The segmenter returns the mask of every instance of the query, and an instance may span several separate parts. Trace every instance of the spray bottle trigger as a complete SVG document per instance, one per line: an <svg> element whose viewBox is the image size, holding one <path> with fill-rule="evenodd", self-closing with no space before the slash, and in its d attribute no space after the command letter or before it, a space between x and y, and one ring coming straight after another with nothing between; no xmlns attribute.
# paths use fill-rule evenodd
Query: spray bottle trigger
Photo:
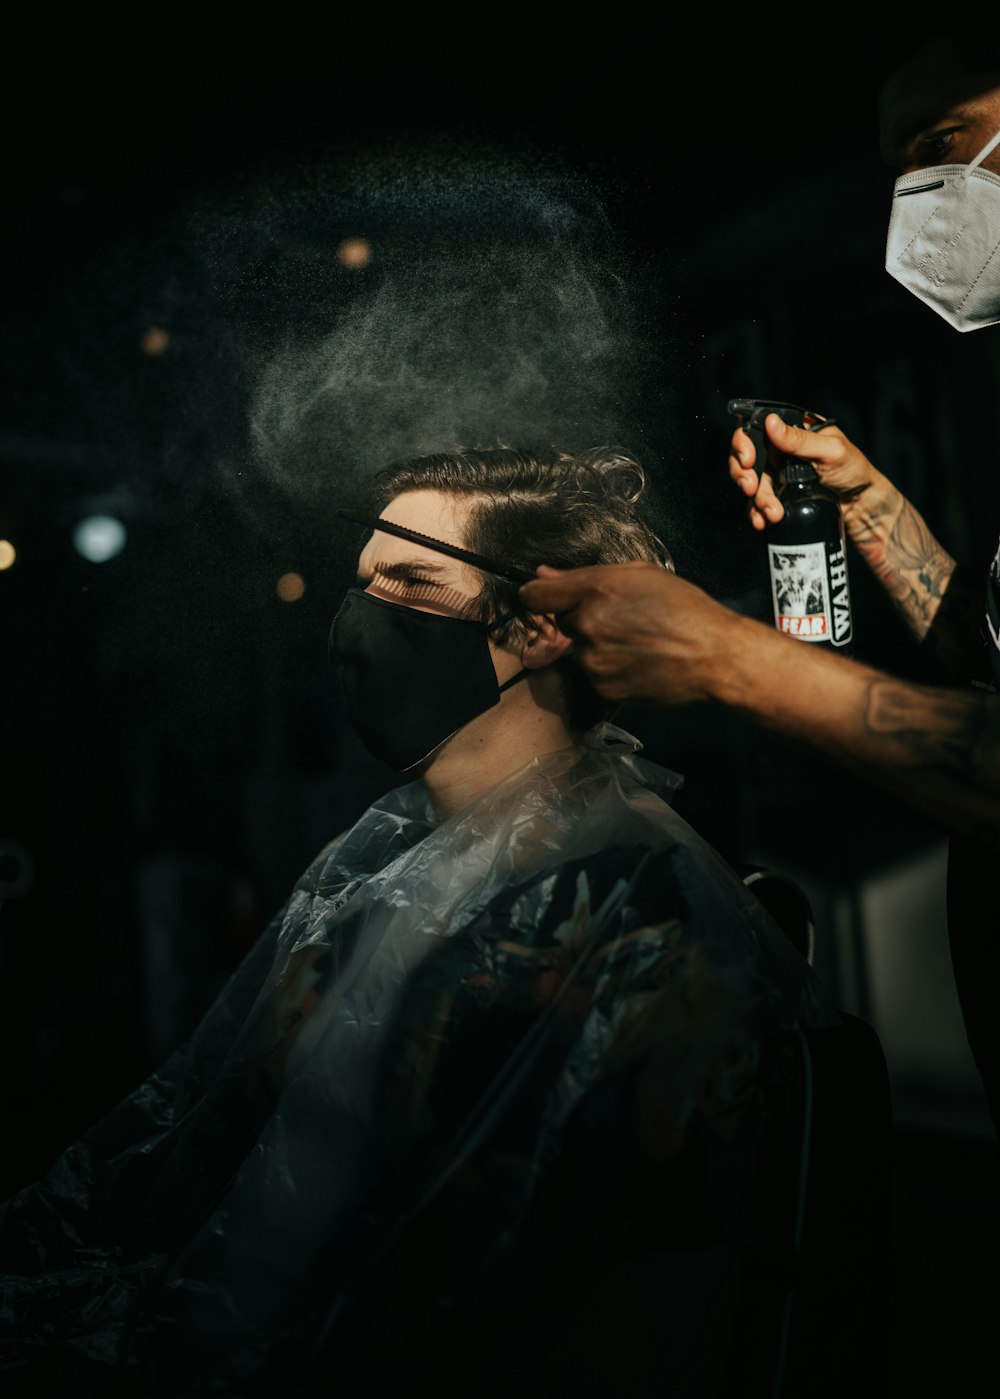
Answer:
<svg viewBox="0 0 1000 1399"><path fill-rule="evenodd" d="M774 401L751 398L731 398L727 403L727 412L739 418L743 432L750 438L755 453L752 468L760 473L768 467L772 459L771 445L764 430L764 421L768 413L776 408L790 406Z"/></svg>
<svg viewBox="0 0 1000 1399"><path fill-rule="evenodd" d="M750 438L755 450L754 468L758 473L768 469L774 475L778 474L784 458L774 447L766 435L764 424L767 417L771 412L776 412L784 422L802 428L808 411L799 405L780 400L745 398L732 398L727 401L727 412L740 418L743 430Z"/></svg>

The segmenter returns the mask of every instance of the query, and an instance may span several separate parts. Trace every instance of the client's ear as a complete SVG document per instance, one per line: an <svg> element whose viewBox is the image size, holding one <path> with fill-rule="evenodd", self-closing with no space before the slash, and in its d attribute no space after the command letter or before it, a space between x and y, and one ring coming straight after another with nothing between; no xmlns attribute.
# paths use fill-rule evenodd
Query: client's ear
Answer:
<svg viewBox="0 0 1000 1399"><path fill-rule="evenodd" d="M559 629L554 614L533 614L530 623L524 632L520 657L522 665L527 669L541 669L563 658L572 648L572 640Z"/></svg>

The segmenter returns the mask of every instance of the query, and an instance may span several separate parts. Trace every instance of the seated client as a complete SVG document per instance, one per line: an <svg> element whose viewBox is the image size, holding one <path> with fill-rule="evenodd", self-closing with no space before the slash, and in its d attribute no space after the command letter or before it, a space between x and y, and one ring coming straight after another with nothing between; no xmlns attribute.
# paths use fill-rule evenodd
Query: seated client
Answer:
<svg viewBox="0 0 1000 1399"><path fill-rule="evenodd" d="M112 1378L145 1394L405 1395L542 1394L557 1374L573 1393L686 1393L707 1368L733 1250L753 1239L753 1185L764 1121L782 1087L762 1047L777 1033L836 1022L810 969L727 865L670 806L680 778L644 759L575 664L557 617L525 614L516 587L541 562L565 568L642 559L671 569L669 554L643 519L644 471L620 449L545 453L491 447L393 462L378 475L357 574L332 626L330 646L348 714L369 750L402 779L318 854L187 1043L39 1179L6 1203L0 1228L12 1375L26 1386L48 1369L72 1376L75 1394L101 1394Z"/></svg>

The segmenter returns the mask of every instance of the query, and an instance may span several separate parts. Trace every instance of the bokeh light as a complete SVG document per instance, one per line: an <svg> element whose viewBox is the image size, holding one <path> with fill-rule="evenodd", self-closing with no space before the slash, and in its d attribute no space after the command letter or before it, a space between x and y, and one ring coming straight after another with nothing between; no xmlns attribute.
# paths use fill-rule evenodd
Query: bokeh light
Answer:
<svg viewBox="0 0 1000 1399"><path fill-rule="evenodd" d="M5 539L0 539L0 572L9 569L14 563L16 559L16 551L12 543Z"/></svg>
<svg viewBox="0 0 1000 1399"><path fill-rule="evenodd" d="M344 266L353 269L364 267L369 263L372 257L372 249L368 241L360 237L352 237L342 241L339 245L337 251L338 258Z"/></svg>
<svg viewBox="0 0 1000 1399"><path fill-rule="evenodd" d="M157 357L163 354L170 345L170 333L163 328L154 326L147 329L143 334L140 341L141 348L145 354L151 357Z"/></svg>
<svg viewBox="0 0 1000 1399"><path fill-rule="evenodd" d="M305 593L305 583L301 575L295 572L289 572L282 575L278 580L276 586L277 595L282 601L289 602L298 601Z"/></svg>
<svg viewBox="0 0 1000 1399"><path fill-rule="evenodd" d="M127 535L126 529L122 522L113 516L101 515L93 515L80 520L73 532L73 544L79 554L90 561L96 563L104 562L118 555L124 547Z"/></svg>

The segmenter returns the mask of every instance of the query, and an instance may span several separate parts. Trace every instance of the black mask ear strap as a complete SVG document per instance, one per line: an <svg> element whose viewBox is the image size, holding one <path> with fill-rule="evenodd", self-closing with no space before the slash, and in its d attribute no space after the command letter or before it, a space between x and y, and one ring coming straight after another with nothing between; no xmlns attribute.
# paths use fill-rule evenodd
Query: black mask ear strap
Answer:
<svg viewBox="0 0 1000 1399"><path fill-rule="evenodd" d="M527 667L523 667L519 672L498 687L499 694L510 688L515 684L527 677L531 673Z"/></svg>
<svg viewBox="0 0 1000 1399"><path fill-rule="evenodd" d="M528 676L530 672L527 667L523 667L516 674L497 688L500 694ZM491 623L487 624L487 630L500 626L512 620L517 614L513 611L505 614Z"/></svg>

